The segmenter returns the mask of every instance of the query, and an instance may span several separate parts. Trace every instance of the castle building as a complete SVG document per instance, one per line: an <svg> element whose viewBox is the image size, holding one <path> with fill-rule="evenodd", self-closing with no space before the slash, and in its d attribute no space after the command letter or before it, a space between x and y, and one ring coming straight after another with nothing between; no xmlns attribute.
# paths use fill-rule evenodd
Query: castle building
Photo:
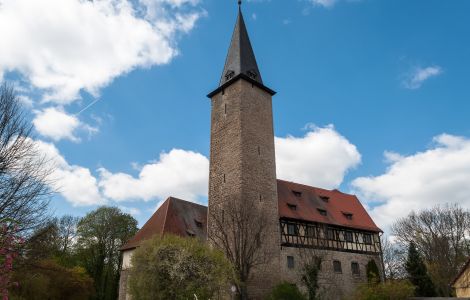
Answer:
<svg viewBox="0 0 470 300"><path fill-rule="evenodd" d="M171 197L167 199L135 236L122 248L123 258L119 300L129 299L127 295L127 282L132 254L142 241L150 238L156 234L173 234L204 239L215 246L219 245L220 234L229 223L229 214L239 208L249 216L239 225L254 235L266 260L256 265L250 273L247 288L250 299L262 299L274 285L282 281L288 281L304 289L301 280L302 267L314 258L319 260L319 278L320 292L323 299L336 299L347 298L357 286L367 281L366 266L371 260L382 270L380 235L381 231L368 214L356 196L343 193L337 190L328 190L277 179L276 171L272 106L272 97L276 93L265 85L258 67L240 8L219 86L207 96L211 99L211 134L209 192L208 207L203 206ZM236 237L230 236L227 243Z"/></svg>

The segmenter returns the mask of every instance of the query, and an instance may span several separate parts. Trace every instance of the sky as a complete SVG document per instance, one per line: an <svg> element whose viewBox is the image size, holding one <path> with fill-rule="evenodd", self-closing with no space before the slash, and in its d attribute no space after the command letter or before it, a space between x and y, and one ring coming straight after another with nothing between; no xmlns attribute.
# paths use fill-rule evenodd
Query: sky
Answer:
<svg viewBox="0 0 470 300"><path fill-rule="evenodd" d="M470 209L470 49L469 0L419 0L252 0L242 3L243 13L265 85L278 92L273 101L277 171L278 178L356 194L379 226L387 231L393 222L415 210L454 203ZM143 225L160 204L170 195L207 205L210 129L210 100L205 96L217 87L237 15L237 0L0 0L0 79L14 85L24 108L34 127L34 142L53 165L51 185L58 193L51 199L51 209L56 216L67 214L82 216L101 205L116 206L131 214Z"/></svg>

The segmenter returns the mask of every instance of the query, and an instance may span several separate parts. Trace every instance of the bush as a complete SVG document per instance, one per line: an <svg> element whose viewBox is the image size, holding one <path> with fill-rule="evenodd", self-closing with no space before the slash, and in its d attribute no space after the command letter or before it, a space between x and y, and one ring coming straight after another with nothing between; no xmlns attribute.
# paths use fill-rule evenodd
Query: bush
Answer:
<svg viewBox="0 0 470 300"><path fill-rule="evenodd" d="M129 280L130 293L133 300L195 299L195 295L199 299L215 299L219 295L229 290L229 282L233 277L233 269L222 252L211 248L196 238L184 238L167 235L163 237L158 236L145 242L142 246L135 250L132 260L132 267L130 271Z"/></svg>
<svg viewBox="0 0 470 300"><path fill-rule="evenodd" d="M410 282L405 280L399 281L388 281L384 283L370 283L359 286L354 295L353 299L358 300L404 300L408 299L414 295L414 287Z"/></svg>
<svg viewBox="0 0 470 300"><path fill-rule="evenodd" d="M371 260L367 263L366 268L367 276L369 284L370 283L378 283L381 281L380 272L375 260Z"/></svg>
<svg viewBox="0 0 470 300"><path fill-rule="evenodd" d="M296 285L288 282L283 282L274 287L270 294L267 296L266 300L304 300L306 299L299 290Z"/></svg>

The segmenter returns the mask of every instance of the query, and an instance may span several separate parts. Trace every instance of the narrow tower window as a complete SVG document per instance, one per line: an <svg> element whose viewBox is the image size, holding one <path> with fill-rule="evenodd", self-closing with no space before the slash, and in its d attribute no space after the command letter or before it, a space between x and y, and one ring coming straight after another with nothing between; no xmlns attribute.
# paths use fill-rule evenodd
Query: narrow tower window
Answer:
<svg viewBox="0 0 470 300"><path fill-rule="evenodd" d="M223 174L223 183L226 183L226 176L227 175Z"/></svg>
<svg viewBox="0 0 470 300"><path fill-rule="evenodd" d="M258 146L258 155L262 154L261 153L260 146Z"/></svg>
<svg viewBox="0 0 470 300"><path fill-rule="evenodd" d="M293 256L287 256L287 266L289 269L293 269L295 267L294 258Z"/></svg>
<svg viewBox="0 0 470 300"><path fill-rule="evenodd" d="M227 104L224 104L224 113L226 116L227 112Z"/></svg>

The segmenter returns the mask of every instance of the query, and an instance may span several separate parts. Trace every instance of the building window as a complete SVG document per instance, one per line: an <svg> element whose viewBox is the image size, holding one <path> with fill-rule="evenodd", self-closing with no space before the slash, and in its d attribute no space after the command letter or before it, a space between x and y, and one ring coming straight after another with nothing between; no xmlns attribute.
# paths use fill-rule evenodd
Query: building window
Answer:
<svg viewBox="0 0 470 300"><path fill-rule="evenodd" d="M292 193L297 197L301 197L302 196L302 192L293 190Z"/></svg>
<svg viewBox="0 0 470 300"><path fill-rule="evenodd" d="M343 212L343 216L344 215L346 219L351 220L352 220L353 216L353 214L351 213Z"/></svg>
<svg viewBox="0 0 470 300"><path fill-rule="evenodd" d="M327 211L323 209L317 208L319 209L317 209L319 213L323 216L326 216L327 215Z"/></svg>
<svg viewBox="0 0 470 300"><path fill-rule="evenodd" d="M294 261L294 257L292 256L287 256L287 266L289 269L293 269L295 266Z"/></svg>
<svg viewBox="0 0 470 300"><path fill-rule="evenodd" d="M309 224L306 228L306 234L304 234L308 237L315 237L316 235L316 230L315 226L309 226Z"/></svg>
<svg viewBox="0 0 470 300"><path fill-rule="evenodd" d="M363 236L363 240L365 244L371 245L372 243L372 238L371 234L368 234L364 233Z"/></svg>
<svg viewBox="0 0 470 300"><path fill-rule="evenodd" d="M337 260L334 260L333 263L333 268L335 273L342 273L342 269L341 262Z"/></svg>
<svg viewBox="0 0 470 300"><path fill-rule="evenodd" d="M354 275L358 275L356 276L360 275L360 271L359 264L356 262L352 262L351 265L352 274Z"/></svg>
<svg viewBox="0 0 470 300"><path fill-rule="evenodd" d="M203 223L197 220L194 220L196 225L198 228L202 228L203 227Z"/></svg>
<svg viewBox="0 0 470 300"><path fill-rule="evenodd" d="M297 211L297 205L289 203L287 204L290 209L295 211L296 209Z"/></svg>
<svg viewBox="0 0 470 300"><path fill-rule="evenodd" d="M353 233L349 231L345 231L344 233L344 237L346 242L353 242Z"/></svg>
<svg viewBox="0 0 470 300"><path fill-rule="evenodd" d="M287 227L288 231L288 235L297 235L298 233L298 229L296 225L294 224L288 224Z"/></svg>
<svg viewBox="0 0 470 300"><path fill-rule="evenodd" d="M320 199L325 202L329 202L329 197L327 196L320 196Z"/></svg>
<svg viewBox="0 0 470 300"><path fill-rule="evenodd" d="M227 112L227 104L224 104L224 113L226 116Z"/></svg>
<svg viewBox="0 0 470 300"><path fill-rule="evenodd" d="M336 239L334 237L334 230L330 228L329 227L326 231L326 233L327 239L332 240Z"/></svg>
<svg viewBox="0 0 470 300"><path fill-rule="evenodd" d="M258 155L262 154L261 153L261 150L259 145L258 147Z"/></svg>
<svg viewBox="0 0 470 300"><path fill-rule="evenodd" d="M226 176L227 175L223 174L223 183L226 183Z"/></svg>

